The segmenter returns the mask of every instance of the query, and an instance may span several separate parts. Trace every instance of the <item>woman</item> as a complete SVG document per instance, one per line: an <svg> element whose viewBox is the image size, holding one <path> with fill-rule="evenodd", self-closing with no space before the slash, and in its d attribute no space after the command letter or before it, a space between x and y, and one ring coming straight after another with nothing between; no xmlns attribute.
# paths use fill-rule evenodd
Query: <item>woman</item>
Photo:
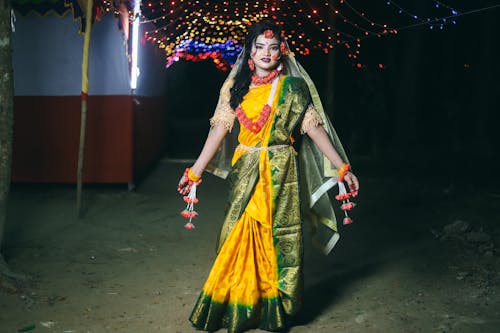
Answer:
<svg viewBox="0 0 500 333"><path fill-rule="evenodd" d="M230 191L227 210L218 245L218 255L190 318L195 327L212 332L224 326L231 332L239 332L255 327L270 331L278 331L286 328L288 320L300 309L302 288L302 219L311 220L314 229L327 227L334 235L327 243L327 253L338 239L333 211L326 191L334 185L339 176L345 180L353 192L359 189L358 179L349 170L346 157L334 131L324 113L315 88L308 75L289 52L286 43L277 26L266 22L254 24L249 30L242 53L221 90L218 106L211 120L211 129L201 153L180 183L180 193L186 193L193 182L198 182L205 169L224 177L229 173ZM234 135L238 135L238 144L229 165L226 146ZM328 177L328 169L332 164L336 177ZM233 130L234 119L238 119L239 131ZM323 155L329 160L325 166Z"/></svg>

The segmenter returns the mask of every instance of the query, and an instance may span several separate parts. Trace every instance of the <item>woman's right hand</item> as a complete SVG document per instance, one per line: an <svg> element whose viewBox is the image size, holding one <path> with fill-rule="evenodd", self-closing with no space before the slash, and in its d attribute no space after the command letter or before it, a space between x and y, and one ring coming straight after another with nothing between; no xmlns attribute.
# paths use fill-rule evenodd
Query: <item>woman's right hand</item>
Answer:
<svg viewBox="0 0 500 333"><path fill-rule="evenodd" d="M344 177L344 179L347 183L351 192L356 192L356 194L359 190L359 182L357 178L351 171L347 171Z"/></svg>
<svg viewBox="0 0 500 333"><path fill-rule="evenodd" d="M178 185L177 190L181 195L187 195L190 191L193 184L196 184L197 186L202 182L201 177L200 177L195 181L190 179L190 177L189 172L190 168L187 168L179 181Z"/></svg>

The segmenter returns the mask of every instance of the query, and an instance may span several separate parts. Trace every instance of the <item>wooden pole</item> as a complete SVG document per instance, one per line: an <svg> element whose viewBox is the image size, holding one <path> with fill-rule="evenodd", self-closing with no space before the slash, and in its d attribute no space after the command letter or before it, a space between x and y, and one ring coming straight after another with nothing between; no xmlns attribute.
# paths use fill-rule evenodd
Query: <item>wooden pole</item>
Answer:
<svg viewBox="0 0 500 333"><path fill-rule="evenodd" d="M13 144L13 132L14 118L13 97L14 93L13 82L12 55L11 44L11 5L10 1L4 0L0 0L0 287L6 288L8 284L1 278L5 277L15 280L21 280L26 279L26 276L12 271L8 266L3 257L1 250L5 226L7 218L7 210L11 181L12 150ZM16 288L9 284L9 289L13 291Z"/></svg>
<svg viewBox="0 0 500 333"><path fill-rule="evenodd" d="M77 178L77 214L79 218L83 216L82 211L82 198L84 154L85 144L87 111L88 89L88 72L89 52L90 38L92 22L92 12L93 0L86 0L86 9L85 16L86 20L83 51L82 68L82 81L81 104L81 113L80 136L78 155Z"/></svg>
<svg viewBox="0 0 500 333"><path fill-rule="evenodd" d="M14 120L13 113L13 85L10 37L11 32L10 17L10 5L8 1L0 0L0 247L1 247L6 219L7 203L10 190L12 152L13 130L13 124Z"/></svg>

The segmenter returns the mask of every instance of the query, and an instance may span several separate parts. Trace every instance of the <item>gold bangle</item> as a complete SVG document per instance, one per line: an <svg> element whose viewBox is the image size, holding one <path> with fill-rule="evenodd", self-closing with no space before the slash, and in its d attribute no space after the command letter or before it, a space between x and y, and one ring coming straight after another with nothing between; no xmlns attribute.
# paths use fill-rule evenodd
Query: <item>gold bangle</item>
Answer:
<svg viewBox="0 0 500 333"><path fill-rule="evenodd" d="M346 163L344 163L338 172L338 177L339 181L343 181L345 175L350 168L350 164Z"/></svg>
<svg viewBox="0 0 500 333"><path fill-rule="evenodd" d="M201 176L195 175L190 167L188 171L188 176L189 180L194 181L192 182L196 182L200 180L201 178Z"/></svg>

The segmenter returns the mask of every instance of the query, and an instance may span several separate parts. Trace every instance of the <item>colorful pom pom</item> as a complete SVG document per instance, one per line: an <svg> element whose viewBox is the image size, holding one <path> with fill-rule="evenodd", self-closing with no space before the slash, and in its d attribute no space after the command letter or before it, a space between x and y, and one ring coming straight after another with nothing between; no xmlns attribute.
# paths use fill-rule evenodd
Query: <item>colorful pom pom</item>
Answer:
<svg viewBox="0 0 500 333"><path fill-rule="evenodd" d="M355 207L355 203L353 202L346 202L341 205L341 209L344 211L351 210Z"/></svg>
<svg viewBox="0 0 500 333"><path fill-rule="evenodd" d="M344 218L343 221L343 225L348 225L352 223L354 221L349 217L348 216Z"/></svg>

